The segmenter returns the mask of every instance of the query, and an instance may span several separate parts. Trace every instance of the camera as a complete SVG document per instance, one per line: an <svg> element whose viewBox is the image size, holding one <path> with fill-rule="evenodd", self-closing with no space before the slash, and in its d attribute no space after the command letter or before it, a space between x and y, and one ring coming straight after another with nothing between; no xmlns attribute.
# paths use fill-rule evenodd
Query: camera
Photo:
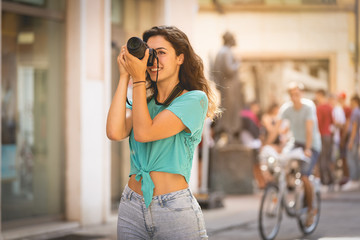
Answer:
<svg viewBox="0 0 360 240"><path fill-rule="evenodd" d="M145 55L146 48L147 49L149 49L149 56L147 64L147 66L153 66L155 58L157 57L157 53L156 52L153 48L149 48L147 44L144 41L137 37L133 37L129 39L127 43L127 48L130 54L131 54L141 60Z"/></svg>

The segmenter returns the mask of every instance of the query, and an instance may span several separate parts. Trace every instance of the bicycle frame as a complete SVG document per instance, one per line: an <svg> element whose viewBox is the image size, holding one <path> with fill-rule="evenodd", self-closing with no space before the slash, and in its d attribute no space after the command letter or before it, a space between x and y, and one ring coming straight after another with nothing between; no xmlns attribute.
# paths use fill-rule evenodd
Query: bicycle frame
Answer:
<svg viewBox="0 0 360 240"><path fill-rule="evenodd" d="M266 150L259 154L261 163L262 163L261 169L271 175L273 180L267 184L262 199L259 214L259 230L263 240L271 240L275 238L279 230L282 217L282 208L285 208L287 214L291 217L296 217L298 220L299 227L304 234L308 234L314 231L319 220L319 210L316 216L315 223L310 226L305 225L304 215L306 218L307 210L305 199L304 189L301 172L301 166L308 161L303 153L303 151L299 149L288 151L282 154L277 153L271 149L263 147ZM319 208L320 204L319 188L316 183L316 180L313 176L308 178L313 185L314 193L314 199L316 203L316 207ZM268 204L270 204L272 210L271 214L268 213ZM272 206L270 202L276 202L276 205ZM270 226L267 226L267 221L270 222ZM273 225L271 221L276 221Z"/></svg>

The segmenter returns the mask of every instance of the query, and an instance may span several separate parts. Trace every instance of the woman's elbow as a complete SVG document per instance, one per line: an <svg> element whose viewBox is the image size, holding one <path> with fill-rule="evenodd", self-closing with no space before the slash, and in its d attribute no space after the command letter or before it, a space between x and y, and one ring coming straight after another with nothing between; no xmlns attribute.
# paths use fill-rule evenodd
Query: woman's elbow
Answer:
<svg viewBox="0 0 360 240"><path fill-rule="evenodd" d="M125 137L120 134L115 132L116 131L111 130L107 130L106 133L108 138L113 141L119 141L124 139Z"/></svg>
<svg viewBox="0 0 360 240"><path fill-rule="evenodd" d="M134 131L134 137L135 141L140 142L144 142L142 143L146 142L149 142L149 140L146 134L142 133L141 133Z"/></svg>

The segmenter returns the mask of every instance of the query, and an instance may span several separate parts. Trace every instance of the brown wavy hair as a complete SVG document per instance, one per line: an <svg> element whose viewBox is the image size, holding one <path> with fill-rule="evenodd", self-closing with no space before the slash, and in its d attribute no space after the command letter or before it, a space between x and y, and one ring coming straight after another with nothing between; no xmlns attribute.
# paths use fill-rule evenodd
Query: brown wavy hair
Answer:
<svg viewBox="0 0 360 240"><path fill-rule="evenodd" d="M143 41L147 42L150 37L157 36L162 36L169 42L175 50L176 55L184 54L184 59L183 63L180 67L179 76L179 80L184 89L189 91L194 90L200 90L206 93L208 100L208 106L207 117L214 118L220 112L216 103L216 97L212 88L209 82L204 75L204 68L202 59L195 53L185 33L180 30L174 26L155 26L148 30L143 33ZM150 97L153 97L156 91L156 82L152 81L147 73L148 89L150 92Z"/></svg>

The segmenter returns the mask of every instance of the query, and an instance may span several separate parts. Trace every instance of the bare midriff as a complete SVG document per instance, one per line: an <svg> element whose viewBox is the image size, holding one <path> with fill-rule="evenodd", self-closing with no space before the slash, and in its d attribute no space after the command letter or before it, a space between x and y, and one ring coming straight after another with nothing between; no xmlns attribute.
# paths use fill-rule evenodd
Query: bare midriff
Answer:
<svg viewBox="0 0 360 240"><path fill-rule="evenodd" d="M183 176L179 174L168 173L164 172L157 172L153 171L155 172L150 172L150 176L155 186L153 196L161 195L185 189L188 187L188 184ZM137 182L135 178L135 174L130 177L128 184L129 188L133 190L135 192L141 195L143 195L141 189L141 181Z"/></svg>

